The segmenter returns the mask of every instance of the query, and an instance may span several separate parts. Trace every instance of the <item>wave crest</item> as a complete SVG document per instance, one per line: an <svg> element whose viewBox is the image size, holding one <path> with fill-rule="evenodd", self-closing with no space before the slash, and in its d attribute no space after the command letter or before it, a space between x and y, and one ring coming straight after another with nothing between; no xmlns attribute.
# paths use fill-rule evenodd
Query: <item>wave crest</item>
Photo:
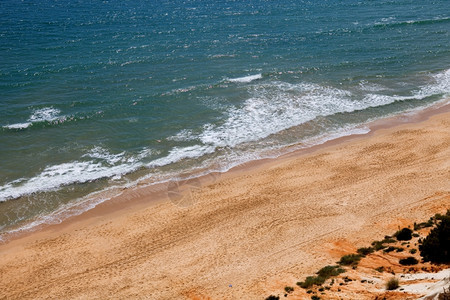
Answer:
<svg viewBox="0 0 450 300"><path fill-rule="evenodd" d="M234 78L228 78L227 81L235 83L248 83L262 78L262 74L261 73L259 74L251 75L242 77Z"/></svg>

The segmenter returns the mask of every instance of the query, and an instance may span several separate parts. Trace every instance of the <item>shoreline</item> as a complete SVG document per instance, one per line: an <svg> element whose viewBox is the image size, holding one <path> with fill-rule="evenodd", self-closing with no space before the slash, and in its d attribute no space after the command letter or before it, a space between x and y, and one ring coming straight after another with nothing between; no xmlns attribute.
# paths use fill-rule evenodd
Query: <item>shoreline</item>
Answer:
<svg viewBox="0 0 450 300"><path fill-rule="evenodd" d="M261 298L279 290L324 265L332 263L340 256L402 226L408 226L450 206L450 188L448 180L450 142L449 131L450 104L436 109L425 110L418 114L374 123L369 134L345 137L275 159L268 159L245 164L215 178L203 178L199 185L191 184L194 188L187 191L195 200L197 204L180 207L164 199L165 189L159 191L160 201L148 200L148 189L126 190L123 196L60 224L50 226L0 245L1 262L0 295L9 298L81 298L135 297L147 295L157 298Z"/></svg>
<svg viewBox="0 0 450 300"><path fill-rule="evenodd" d="M254 170L278 164L284 161L313 153L327 148L336 146L367 137L371 136L380 130L388 129L407 124L416 124L427 120L434 115L450 112L450 99L446 99L427 107L418 110L408 111L371 121L363 125L369 129L368 133L344 135L336 138L326 140L322 143L314 144L310 146L287 151L278 156L264 158L248 161L232 167L223 172L213 171L204 175L197 176L181 181L180 190L184 184L194 183L194 188L203 187L208 185L214 183L222 177L227 178L240 174ZM121 192L117 195L112 197L97 204L92 208L85 210L78 214L72 215L65 217L58 223L42 223L25 230L17 229L13 229L13 232L8 232L1 235L0 246L9 244L11 242L32 236L40 233L57 232L74 225L79 222L90 222L94 219L103 219L109 216L115 216L119 215L123 212L137 211L170 200L168 196L169 184L174 183L171 181L146 185L145 180L132 187L126 187L120 188Z"/></svg>

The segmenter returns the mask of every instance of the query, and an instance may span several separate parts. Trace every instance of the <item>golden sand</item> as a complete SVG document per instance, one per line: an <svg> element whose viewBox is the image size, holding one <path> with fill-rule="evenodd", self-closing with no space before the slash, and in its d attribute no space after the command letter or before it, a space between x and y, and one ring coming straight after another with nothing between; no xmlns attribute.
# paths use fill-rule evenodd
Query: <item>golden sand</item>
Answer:
<svg viewBox="0 0 450 300"><path fill-rule="evenodd" d="M262 163L259 167L245 168L224 175L217 181L190 190L190 205L177 205L167 199L153 204L143 201L129 208L85 216L12 241L0 247L0 298L15 299L38 298L84 298L213 299L262 299L291 285L325 265L334 263L341 256L397 230L398 226L410 225L414 221L424 221L437 212L443 213L450 205L450 112L443 112L423 121L378 130L371 134L321 148L311 153L290 156ZM128 191L128 197L145 198L145 192Z"/></svg>

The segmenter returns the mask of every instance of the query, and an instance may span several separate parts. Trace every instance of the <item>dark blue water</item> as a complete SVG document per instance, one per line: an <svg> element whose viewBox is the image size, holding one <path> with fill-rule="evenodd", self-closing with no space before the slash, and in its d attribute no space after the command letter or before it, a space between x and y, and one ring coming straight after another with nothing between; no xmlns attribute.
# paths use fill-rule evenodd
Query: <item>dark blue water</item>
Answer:
<svg viewBox="0 0 450 300"><path fill-rule="evenodd" d="M367 131L364 124L373 119L428 106L447 98L450 90L450 6L448 1L98 1L26 1L2 0L0 7L0 229L6 231L45 222L52 222L77 206L76 214L113 195L113 186L131 186L143 178L149 184L213 170L224 171L237 164L262 157L275 156L295 147L305 147L338 136Z"/></svg>

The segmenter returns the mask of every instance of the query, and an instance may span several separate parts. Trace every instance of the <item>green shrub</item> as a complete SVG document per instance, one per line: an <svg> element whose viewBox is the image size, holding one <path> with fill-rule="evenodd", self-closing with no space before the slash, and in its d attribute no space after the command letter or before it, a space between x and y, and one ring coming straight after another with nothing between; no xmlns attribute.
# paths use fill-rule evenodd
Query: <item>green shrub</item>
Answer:
<svg viewBox="0 0 450 300"><path fill-rule="evenodd" d="M307 276L304 282L297 282L297 285L305 289L309 288L314 285L322 285L325 281L327 279L320 276Z"/></svg>
<svg viewBox="0 0 450 300"><path fill-rule="evenodd" d="M404 259L400 259L399 262L402 265L413 265L418 264L418 260L411 256L409 257Z"/></svg>
<svg viewBox="0 0 450 300"><path fill-rule="evenodd" d="M393 277L387 281L386 285L386 289L389 290L394 290L398 288L399 286L399 282L397 278Z"/></svg>
<svg viewBox="0 0 450 300"><path fill-rule="evenodd" d="M327 279L333 276L336 276L340 274L345 272L346 271L338 266L325 266L316 273L318 276L323 278Z"/></svg>
<svg viewBox="0 0 450 300"><path fill-rule="evenodd" d="M446 215L442 216L438 215L435 219L439 220L436 227L432 229L427 237L422 241L421 245L419 245L419 249L424 260L425 261L430 261L434 263L450 263L450 210L448 210Z"/></svg>
<svg viewBox="0 0 450 300"><path fill-rule="evenodd" d="M281 298L278 296L271 295L264 300L278 300Z"/></svg>
<svg viewBox="0 0 450 300"><path fill-rule="evenodd" d="M404 228L394 234L398 241L404 241L411 240L412 238L412 230L408 228Z"/></svg>
<svg viewBox="0 0 450 300"><path fill-rule="evenodd" d="M386 247L383 243L382 241L374 241L373 243L372 241L372 245L375 251L376 251L386 248Z"/></svg>
<svg viewBox="0 0 450 300"><path fill-rule="evenodd" d="M314 295L310 298L313 300L320 300L320 297L316 295Z"/></svg>
<svg viewBox="0 0 450 300"><path fill-rule="evenodd" d="M365 256L369 254L374 252L374 248L372 247L365 247L357 249L357 253L361 255L361 256Z"/></svg>
<svg viewBox="0 0 450 300"><path fill-rule="evenodd" d="M386 236L385 239L382 240L381 243L395 243L398 242L394 239L388 236Z"/></svg>
<svg viewBox="0 0 450 300"><path fill-rule="evenodd" d="M432 216L427 222L423 222L418 224L414 223L414 230L418 230L423 228L432 227L434 223L434 219Z"/></svg>
<svg viewBox="0 0 450 300"><path fill-rule="evenodd" d="M287 286L283 289L288 293L292 293L294 290L294 288L289 286Z"/></svg>
<svg viewBox="0 0 450 300"><path fill-rule="evenodd" d="M404 248L398 247L396 248L396 252L403 252L404 250ZM409 246L410 245L406 246L409 247Z"/></svg>
<svg viewBox="0 0 450 300"><path fill-rule="evenodd" d="M361 255L357 254L348 254L350 255L345 255L341 257L340 261L338 263L341 265L349 266L353 266L358 264L361 258Z"/></svg>
<svg viewBox="0 0 450 300"><path fill-rule="evenodd" d="M409 251L411 254L415 254L417 251L417 249L412 249Z"/></svg>

